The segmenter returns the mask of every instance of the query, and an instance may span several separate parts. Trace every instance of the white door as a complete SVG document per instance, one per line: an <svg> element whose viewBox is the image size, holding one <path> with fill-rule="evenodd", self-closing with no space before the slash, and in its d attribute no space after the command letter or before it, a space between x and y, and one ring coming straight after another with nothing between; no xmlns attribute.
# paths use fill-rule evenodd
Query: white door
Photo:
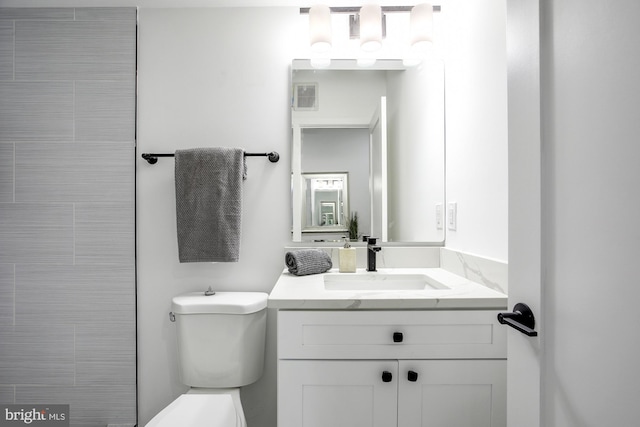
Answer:
<svg viewBox="0 0 640 427"><path fill-rule="evenodd" d="M397 382L398 362L394 360L369 361L281 360L278 366L279 385L278 394L278 427L394 427L397 422Z"/></svg>
<svg viewBox="0 0 640 427"><path fill-rule="evenodd" d="M412 360L400 361L399 370L399 390L398 427L435 426L478 427L506 427L506 360L498 360Z"/></svg>
<svg viewBox="0 0 640 427"><path fill-rule="evenodd" d="M540 338L545 332L539 315L542 311L541 300L541 158L540 129L540 85L539 0L507 0L507 22L509 150L509 309L513 308L516 303L525 303L531 308L536 319L537 337L529 337L514 329L508 330L507 409L509 427L540 427L540 386L541 382L540 355L541 349Z"/></svg>
<svg viewBox="0 0 640 427"><path fill-rule="evenodd" d="M371 237L376 237L386 242L388 238L387 213L387 128L386 97L381 97L380 103L372 117L369 127L370 135L370 183L371 205Z"/></svg>

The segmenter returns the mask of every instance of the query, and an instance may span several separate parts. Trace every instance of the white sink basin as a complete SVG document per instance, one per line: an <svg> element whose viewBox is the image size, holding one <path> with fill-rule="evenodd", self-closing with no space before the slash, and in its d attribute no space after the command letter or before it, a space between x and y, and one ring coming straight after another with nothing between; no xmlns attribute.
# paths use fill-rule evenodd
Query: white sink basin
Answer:
<svg viewBox="0 0 640 427"><path fill-rule="evenodd" d="M324 289L329 290L362 291L388 291L411 290L420 290L451 289L439 282L424 274L382 273L370 272L372 273L360 273L324 274Z"/></svg>

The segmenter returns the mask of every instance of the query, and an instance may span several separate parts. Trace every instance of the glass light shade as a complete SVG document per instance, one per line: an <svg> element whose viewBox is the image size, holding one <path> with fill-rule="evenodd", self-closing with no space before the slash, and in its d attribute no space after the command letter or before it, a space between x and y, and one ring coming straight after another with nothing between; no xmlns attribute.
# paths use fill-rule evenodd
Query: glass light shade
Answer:
<svg viewBox="0 0 640 427"><path fill-rule="evenodd" d="M410 43L413 49L419 51L425 51L430 47L433 41L433 8L431 4L424 3L414 6L412 9L410 17L410 31L411 29Z"/></svg>
<svg viewBox="0 0 640 427"><path fill-rule="evenodd" d="M309 13L309 37L311 49L315 52L326 52L331 48L332 44L331 12L329 7L324 5L317 5L310 8Z"/></svg>
<svg viewBox="0 0 640 427"><path fill-rule="evenodd" d="M370 52L377 50L382 46L382 11L380 5L366 4L360 10L360 46L363 51Z"/></svg>

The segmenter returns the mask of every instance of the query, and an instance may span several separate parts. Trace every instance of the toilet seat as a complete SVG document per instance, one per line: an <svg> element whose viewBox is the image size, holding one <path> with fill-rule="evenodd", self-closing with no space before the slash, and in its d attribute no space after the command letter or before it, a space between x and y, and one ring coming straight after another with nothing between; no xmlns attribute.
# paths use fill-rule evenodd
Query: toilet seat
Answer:
<svg viewBox="0 0 640 427"><path fill-rule="evenodd" d="M145 427L237 427L236 415L236 411L232 397L227 394L183 394L166 407L153 418Z"/></svg>

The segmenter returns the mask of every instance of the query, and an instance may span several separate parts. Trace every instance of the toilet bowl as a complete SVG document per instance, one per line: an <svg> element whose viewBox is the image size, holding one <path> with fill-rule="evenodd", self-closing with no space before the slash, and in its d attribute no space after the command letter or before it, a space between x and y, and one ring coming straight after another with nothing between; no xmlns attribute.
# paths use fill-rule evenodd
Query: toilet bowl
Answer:
<svg viewBox="0 0 640 427"><path fill-rule="evenodd" d="M210 296L199 292L181 295L173 298L171 317L176 324L179 369L182 382L190 387L189 391L176 399L156 415L145 427L247 427L240 397L240 387L257 381L262 375L264 363L267 294L256 292L220 292Z"/></svg>
<svg viewBox="0 0 640 427"><path fill-rule="evenodd" d="M154 417L145 427L247 427L246 421L240 398L239 388L232 389L190 389L187 393L180 396L172 402Z"/></svg>
<svg viewBox="0 0 640 427"><path fill-rule="evenodd" d="M241 427L237 415L231 396L228 394L203 394L197 395L185 394L180 396L155 416L150 422L146 424L146 427L170 427L185 426L194 427L198 426L207 427Z"/></svg>

